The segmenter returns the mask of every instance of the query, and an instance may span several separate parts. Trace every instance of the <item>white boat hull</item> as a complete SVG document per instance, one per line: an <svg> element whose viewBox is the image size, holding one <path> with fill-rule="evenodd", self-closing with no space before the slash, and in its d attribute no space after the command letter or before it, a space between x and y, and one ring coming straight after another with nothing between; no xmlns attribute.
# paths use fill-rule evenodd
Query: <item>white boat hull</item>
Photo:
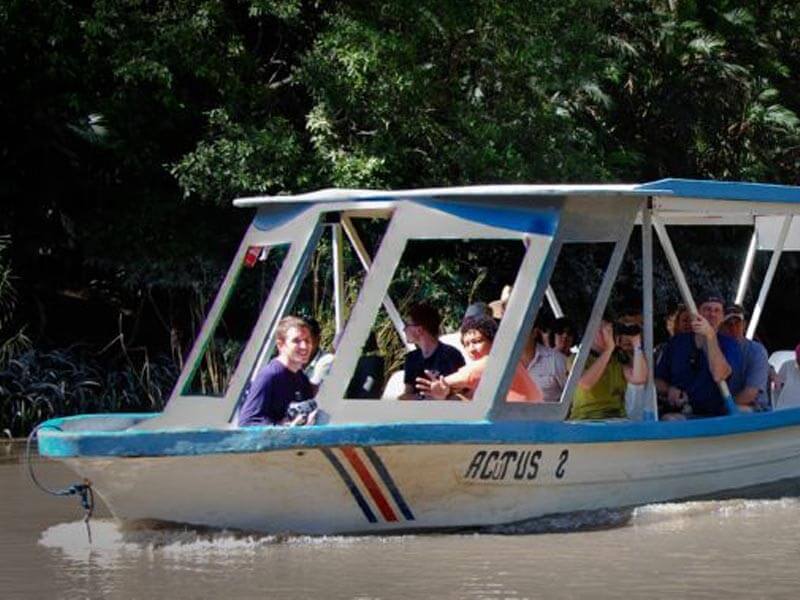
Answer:
<svg viewBox="0 0 800 600"><path fill-rule="evenodd" d="M157 520L254 531L328 534L477 526L509 523L551 514L634 505L704 495L800 476L800 425L745 433L703 437L606 443L486 444L408 444L289 449L258 452L148 457L66 458L70 467L89 480L115 516L122 521Z"/></svg>

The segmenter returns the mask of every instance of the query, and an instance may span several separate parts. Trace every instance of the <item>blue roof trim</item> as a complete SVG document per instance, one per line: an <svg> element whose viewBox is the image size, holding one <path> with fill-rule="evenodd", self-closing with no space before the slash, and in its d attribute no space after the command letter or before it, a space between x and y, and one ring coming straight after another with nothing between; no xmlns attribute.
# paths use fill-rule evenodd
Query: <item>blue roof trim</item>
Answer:
<svg viewBox="0 0 800 600"><path fill-rule="evenodd" d="M61 458L114 456L123 457L189 456L215 454L262 452L298 448L319 448L352 445L366 446L442 444L482 444L607 443L700 438L731 435L800 426L800 408L774 412L692 420L683 422L524 422L446 422L339 425L327 425L291 428L270 426L235 429L174 429L150 430L91 431L91 420L100 417L91 415L70 418L69 430L60 430L68 419L54 419L46 422L39 434L39 450L42 455ZM87 431L76 428L80 419L86 420Z"/></svg>
<svg viewBox="0 0 800 600"><path fill-rule="evenodd" d="M686 179L664 179L636 186L635 191L639 192L646 191L661 194L668 194L678 197L725 200L736 200L762 202L800 203L800 187L783 185L752 183L698 180Z"/></svg>
<svg viewBox="0 0 800 600"><path fill-rule="evenodd" d="M285 204L279 205L270 204L259 207L252 224L258 229L262 231L268 231L285 224L292 220L302 213L309 209L311 205L303 204Z"/></svg>
<svg viewBox="0 0 800 600"><path fill-rule="evenodd" d="M491 206L461 202L446 201L431 199L414 200L421 204L463 219L508 230L552 236L555 232L559 221L559 212L554 209L543 209L533 210L529 208L523 209L501 206Z"/></svg>

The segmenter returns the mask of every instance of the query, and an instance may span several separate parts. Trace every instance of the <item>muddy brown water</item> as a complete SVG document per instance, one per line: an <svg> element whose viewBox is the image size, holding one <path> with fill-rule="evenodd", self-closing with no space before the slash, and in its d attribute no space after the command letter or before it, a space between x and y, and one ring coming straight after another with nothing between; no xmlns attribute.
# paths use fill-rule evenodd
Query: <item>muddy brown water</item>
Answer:
<svg viewBox="0 0 800 600"><path fill-rule="evenodd" d="M460 534L403 535L384 537L297 537L251 536L188 529L120 530L102 505L92 521L93 543L89 544L77 500L50 497L37 490L28 479L21 445L0 443L0 599L35 598L171 598L175 599L216 598L412 599L421 598L469 599L600 598L800 598L800 481L784 482L755 498L649 505L630 511L611 511L554 518L502 529ZM73 483L75 478L59 464L36 459L36 473L51 486Z"/></svg>

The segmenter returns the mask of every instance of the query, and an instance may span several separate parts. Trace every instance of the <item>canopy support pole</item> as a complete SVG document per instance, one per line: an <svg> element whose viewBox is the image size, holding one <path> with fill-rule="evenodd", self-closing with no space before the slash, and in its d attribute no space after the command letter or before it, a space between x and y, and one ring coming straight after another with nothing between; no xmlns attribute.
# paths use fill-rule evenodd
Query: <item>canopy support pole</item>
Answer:
<svg viewBox="0 0 800 600"><path fill-rule="evenodd" d="M344 231L347 236L361 263L364 270L368 272L372 266L372 261L361 240L352 222L349 217L342 215L340 220ZM399 312L388 294L383 300L383 305L397 332L402 340L408 348L412 347L407 343L404 331L404 322Z"/></svg>
<svg viewBox="0 0 800 600"><path fill-rule="evenodd" d="M747 329L746 336L749 340L753 338L766 302L767 297L789 232L793 216L788 214L784 219L763 283Z"/></svg>
<svg viewBox="0 0 800 600"><path fill-rule="evenodd" d="M670 239L664 226L656 216L652 215L652 223L659 238L660 243L665 253L674 277L678 285L683 301L693 316L699 314L687 282ZM720 392L724 400L729 414L733 415L738 413L738 409L732 396L726 381L722 380L718 384Z"/></svg>
<svg viewBox="0 0 800 600"><path fill-rule="evenodd" d="M561 318L565 315L553 289L551 285L548 285L545 294L546 298L555 318Z"/></svg>
<svg viewBox="0 0 800 600"><path fill-rule="evenodd" d="M343 247L342 226L338 222L331 225L332 241L333 269L334 312L335 320L335 333L340 334L344 327L344 272Z"/></svg>
<svg viewBox="0 0 800 600"><path fill-rule="evenodd" d="M647 421L654 421L658 419L657 400L654 378L654 357L653 282L653 256L651 215L653 202L652 197L648 197L646 203L642 209L642 250L643 272L643 307L644 327L643 334L644 350L648 365L648 376L644 391L644 408L643 419Z"/></svg>
<svg viewBox="0 0 800 600"><path fill-rule="evenodd" d="M545 296L551 309L556 319L561 318L564 316L563 310L551 285L549 283L545 291ZM529 242L525 239L523 243L526 249L529 247ZM559 245L559 251L560 249L560 243Z"/></svg>
<svg viewBox="0 0 800 600"><path fill-rule="evenodd" d="M664 251L669 265L679 289L682 300L693 316L698 314L696 305L670 239L665 227L656 216L657 215L651 214L651 221Z"/></svg>
<svg viewBox="0 0 800 600"><path fill-rule="evenodd" d="M741 274L739 283L735 299L735 303L740 305L742 304L747 291L748 285L752 272L757 246L757 238L758 240L757 230L754 229L748 248Z"/></svg>
<svg viewBox="0 0 800 600"><path fill-rule="evenodd" d="M603 280L597 292L588 323L582 337L577 356L570 371L562 393L562 401L571 404L574 394L592 348L594 338L600 326L606 306L626 251L635 220L632 220L620 234L608 263Z"/></svg>

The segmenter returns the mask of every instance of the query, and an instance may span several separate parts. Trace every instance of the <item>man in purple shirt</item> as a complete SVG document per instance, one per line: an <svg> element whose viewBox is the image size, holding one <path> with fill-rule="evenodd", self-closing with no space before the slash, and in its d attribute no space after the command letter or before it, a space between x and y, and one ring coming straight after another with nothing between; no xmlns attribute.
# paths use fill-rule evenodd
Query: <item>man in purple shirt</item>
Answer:
<svg viewBox="0 0 800 600"><path fill-rule="evenodd" d="M290 403L304 402L313 398L314 390L303 370L304 365L309 361L312 344L309 326L303 319L289 315L279 322L276 332L278 355L265 366L253 381L246 398L239 412L238 426L280 425L286 423Z"/></svg>

